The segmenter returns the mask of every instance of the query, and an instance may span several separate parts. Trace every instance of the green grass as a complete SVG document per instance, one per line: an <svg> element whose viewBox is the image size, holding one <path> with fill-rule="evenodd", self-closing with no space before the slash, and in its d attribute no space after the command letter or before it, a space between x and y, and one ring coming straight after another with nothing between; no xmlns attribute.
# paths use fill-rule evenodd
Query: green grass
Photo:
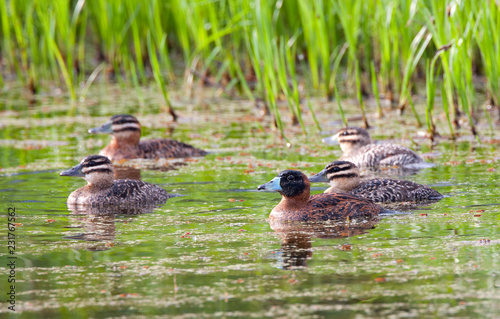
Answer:
<svg viewBox="0 0 500 319"><path fill-rule="evenodd" d="M299 126L307 133L302 120L302 109L309 108L306 97L312 95L339 100L339 92L349 92L358 98L360 111L367 126L366 93L375 96L379 117L385 112L380 105L380 98L398 101L401 109L409 104L419 124L418 114L425 112L428 131L433 135L436 86L442 86L443 108L452 137L462 119L468 120L472 133L476 134L475 124L484 113L479 111L478 89L486 89L488 101L497 106L500 102L500 8L496 0L461 1L365 0L342 1L338 0L288 1L256 0L163 1L157 0L90 1L76 0L36 1L0 1L0 52L3 62L0 86L13 75L35 94L56 85L65 87L70 100L83 99L96 78L139 87L154 81L165 100L165 109L176 120L175 105L169 94L171 85L200 83L195 78L201 78L230 95L242 95L252 100L263 100L279 129L288 121ZM411 95L418 82L426 82L427 103L414 105ZM338 103L338 114L347 125L342 106ZM472 81L481 76L485 81ZM285 102L288 108L278 107ZM179 76L184 69L186 76Z"/></svg>

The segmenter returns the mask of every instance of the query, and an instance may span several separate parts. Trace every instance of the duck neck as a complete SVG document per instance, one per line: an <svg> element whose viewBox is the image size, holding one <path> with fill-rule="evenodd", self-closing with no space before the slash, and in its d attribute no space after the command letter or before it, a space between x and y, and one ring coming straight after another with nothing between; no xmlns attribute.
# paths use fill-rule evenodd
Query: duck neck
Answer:
<svg viewBox="0 0 500 319"><path fill-rule="evenodd" d="M339 141L340 147L343 152L344 155L348 156L353 154L357 152L362 147L371 144L371 138L362 137L358 137L358 138L342 140Z"/></svg>
<svg viewBox="0 0 500 319"><path fill-rule="evenodd" d="M343 155L348 156L358 151L358 149L362 146L357 143L349 143L345 142L340 144L341 150L343 151Z"/></svg>
<svg viewBox="0 0 500 319"><path fill-rule="evenodd" d="M351 191L355 188L359 186L360 182L360 178L358 174L353 174L353 176L336 179L333 180L329 183L332 189L337 189L345 192L349 192Z"/></svg>
<svg viewBox="0 0 500 319"><path fill-rule="evenodd" d="M324 193L345 193L350 192L343 189L340 189L333 186L331 186L325 190Z"/></svg>
<svg viewBox="0 0 500 319"><path fill-rule="evenodd" d="M87 176L85 176L85 178L88 183L87 187L94 189L104 189L112 187L114 183L113 172L109 173L106 173L102 174L96 173L90 174Z"/></svg>
<svg viewBox="0 0 500 319"><path fill-rule="evenodd" d="M297 209L306 205L310 198L310 189L306 187L303 192L299 194L292 197L285 197L282 193L282 198L279 206L283 206L288 208L292 210Z"/></svg>
<svg viewBox="0 0 500 319"><path fill-rule="evenodd" d="M113 135L110 145L114 148L122 148L120 149L131 147L135 147L139 144L141 133L136 131L132 131L130 132L122 132L118 135Z"/></svg>

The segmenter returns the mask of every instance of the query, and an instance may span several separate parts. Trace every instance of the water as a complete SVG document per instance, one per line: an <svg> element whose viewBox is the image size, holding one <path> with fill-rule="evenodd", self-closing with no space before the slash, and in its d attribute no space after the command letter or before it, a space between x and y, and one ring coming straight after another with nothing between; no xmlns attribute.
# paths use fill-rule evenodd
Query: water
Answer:
<svg viewBox="0 0 500 319"><path fill-rule="evenodd" d="M499 166L498 141L488 136L486 125L482 145L466 135L455 143L443 140L432 150L426 140L417 138L410 118L393 119L395 128L383 128L388 119L372 120L377 129L373 133L376 139L388 139L410 146L409 136L420 144L418 151L436 165L404 178L431 186L447 196L439 202L404 214L384 216L370 223L336 225L295 233L289 229L272 229L267 219L269 212L279 202L279 194L257 192L255 187L270 180L280 170L290 168L301 169L307 174L317 173L330 161L341 156L338 147L321 144L321 135L314 129L309 114L304 114L310 133L306 138L298 128L286 128L292 144L289 148L254 112L251 103L230 101L208 96L190 100L177 96L179 113L184 116L178 125L172 125L166 116L153 114L154 107L162 103L157 95L138 102L126 97L126 92L113 88L93 93L93 100L70 109L57 97L48 96L32 105L24 100L3 99L0 123L0 196L2 200L2 240L7 243L7 215L9 206L16 209L16 313L22 317L79 318L178 316L182 318L218 317L391 318L429 317L479 318L498 318L500 313L500 202L497 189ZM68 210L65 201L70 192L85 184L82 178L59 177L59 172L77 164L82 157L99 151L110 137L87 135L87 129L101 124L114 114L135 112L139 102L145 138L166 137L178 139L213 152L205 158L187 162L173 170L143 170L139 173L144 181L160 185L174 196L159 208L126 214L107 211L75 212ZM337 116L329 114L333 106L315 100L323 129L330 132L340 127ZM3 296L0 313L15 318L5 301L9 287L7 270L0 281ZM8 250L1 250L2 268L7 264ZM313 193L322 191L327 186L315 184ZM110 99L109 91L121 93ZM223 105L232 103L230 112Z"/></svg>

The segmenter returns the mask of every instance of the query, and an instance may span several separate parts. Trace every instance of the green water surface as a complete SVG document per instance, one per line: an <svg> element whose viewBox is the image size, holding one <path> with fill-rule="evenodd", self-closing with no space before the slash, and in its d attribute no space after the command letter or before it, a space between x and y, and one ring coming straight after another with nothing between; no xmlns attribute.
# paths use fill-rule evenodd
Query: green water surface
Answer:
<svg viewBox="0 0 500 319"><path fill-rule="evenodd" d="M156 96L140 101L130 98L134 91L115 89L111 92L103 90L91 95L93 99L71 107L52 95L29 104L26 99L4 99L0 107L0 188L3 247L0 254L4 271L0 280L1 302L0 315L9 317L84 318L124 317L239 318L443 318L500 318L500 202L498 189L499 165L498 138L485 127L481 145L465 132L457 142L441 139L432 149L428 140L419 138L412 120L391 114L389 118L372 119L374 138L392 140L416 150L437 165L413 175L400 177L431 186L446 196L441 202L402 214L385 216L355 233L347 227L336 236L288 237L269 228L268 214L280 199L279 194L256 192L257 186L270 180L282 169L295 168L312 175L342 154L338 148L321 144L321 137L341 127L334 106L324 102L317 115L324 132L316 130L308 113L304 115L309 133L306 137L299 128L287 127L290 146L269 128L270 119L261 119L251 102L236 102L211 96L184 100L179 95L180 124L173 125L165 113L155 114L162 100ZM77 164L84 156L96 153L109 142L109 136L88 136L87 129L104 123L111 115L131 112L143 123L143 138L164 137L178 139L211 152L206 158L188 162L174 170L141 170L143 181L160 185L175 196L154 211L131 215L93 211L77 214L67 209L66 198L71 192L86 183L80 178L59 177L59 172ZM7 257L16 256L16 312L9 311L6 297L9 291ZM9 206L16 210L15 253L9 256L7 216ZM313 193L321 192L327 185L313 185ZM223 109L224 102L235 104Z"/></svg>

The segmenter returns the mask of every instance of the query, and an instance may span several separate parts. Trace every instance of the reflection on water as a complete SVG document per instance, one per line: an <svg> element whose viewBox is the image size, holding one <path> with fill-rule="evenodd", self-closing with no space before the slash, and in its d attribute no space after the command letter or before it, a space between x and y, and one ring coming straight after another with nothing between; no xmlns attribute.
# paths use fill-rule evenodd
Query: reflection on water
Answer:
<svg viewBox="0 0 500 319"><path fill-rule="evenodd" d="M425 167L419 167L421 168L416 167L384 166L378 167L360 167L360 176L364 179L371 179L375 178L388 177L392 178L397 177L402 177L414 175L418 173L422 170L433 166Z"/></svg>
<svg viewBox="0 0 500 319"><path fill-rule="evenodd" d="M115 225L117 216L132 216L152 213L159 206L155 205L131 206L100 206L78 205L68 205L68 209L75 222L82 225L84 232L76 235L66 236L64 238L94 242L108 242L106 243L99 243L94 245L86 246L85 249L93 251L98 251L107 250L114 246L111 242L115 241L116 233L116 227Z"/></svg>
<svg viewBox="0 0 500 319"><path fill-rule="evenodd" d="M141 174L141 170L137 168L125 166L113 165L114 171L114 180L125 179L142 180Z"/></svg>
<svg viewBox="0 0 500 319"><path fill-rule="evenodd" d="M369 220L337 221L315 222L286 222L270 221L271 228L275 231L277 236L282 240L281 246L282 252L280 268L288 270L307 267L307 259L311 258L313 254L312 249L312 238L317 238L332 239L349 237L366 233L368 229L373 229L379 222L379 218L375 218Z"/></svg>
<svg viewBox="0 0 500 319"><path fill-rule="evenodd" d="M84 229L84 232L76 235L68 236L63 237L65 238L78 240L91 241L89 242L98 241L111 241L115 240L115 215L111 213L112 214L104 214L94 215L90 214L85 216L79 216L73 220L78 224L83 223L80 227ZM105 246L110 248L110 245Z"/></svg>
<svg viewBox="0 0 500 319"><path fill-rule="evenodd" d="M141 168L148 170L156 170L164 172L166 171L175 170L179 167L187 165L186 163L178 161L170 162L163 162L159 163L155 161L149 160L133 160L133 162L125 162L132 166L126 166L118 164L113 164L114 172L114 180L125 179L142 180L141 172ZM138 161L144 161L139 163Z"/></svg>
<svg viewBox="0 0 500 319"><path fill-rule="evenodd" d="M141 180L141 169L152 171L159 171L164 172L174 170L176 170L181 167L187 166L191 162L196 162L199 160L196 158L162 158L158 159L130 159L119 161L114 161L113 166L115 170L115 179L127 179L125 178Z"/></svg>
<svg viewBox="0 0 500 319"><path fill-rule="evenodd" d="M159 171L164 172L178 169L180 167L188 165L185 161L190 159L183 159L161 160L157 161L153 160L136 159L128 161L124 163L128 165L113 164L114 172L114 180L123 179L127 179L142 180L141 169L153 171Z"/></svg>
<svg viewBox="0 0 500 319"><path fill-rule="evenodd" d="M8 103L0 119L0 139L13 140L15 144L0 143L0 198L5 204L16 208L19 218L16 222L17 294L22 317L150 317L157 316L191 318L214 317L394 318L419 317L490 318L499 312L500 212L498 189L500 151L497 130L494 142L477 145L474 138L453 142L442 141L436 145L435 167L420 170L417 174L401 178L405 173L383 169L374 173L377 178L393 174L390 178L407 179L430 186L449 196L421 211L391 215L374 224L312 227L296 230L276 227L270 232L267 216L281 196L250 191L275 175L277 170L293 168L315 173L341 154L340 149L325 147L314 133L306 136L298 127L284 125L290 145L266 128L267 122L257 123L253 116L253 105L220 98L176 106L186 115L176 126L175 136L170 136L165 127L166 118L147 112L157 108L159 97L146 97L143 112L146 123L145 138L170 137L218 152L202 159L180 160L176 171L165 172L170 165L165 161L116 163L141 170L118 178L141 178L184 196L169 199L169 204L148 215L149 209L113 211L92 207L68 214L65 202L69 193L84 184L83 179L61 180L59 172L87 155L98 153L110 138L89 136L86 130L102 120L90 117L137 112L137 99L130 98L130 93L118 89L112 96L104 84L94 87L106 94L104 99L92 98L92 103L67 114L66 104L48 97L32 107L17 98ZM387 133L387 118L371 120L379 135L412 136L416 129L413 125L396 124ZM318 118L328 130L332 107L318 104ZM267 257L279 247L280 269ZM231 112L219 112L219 106L234 105ZM304 116L306 127L313 128L312 116ZM426 143L421 143L419 152L430 152ZM30 144L16 143L25 140L49 142ZM1 280L0 291L6 291L7 280ZM6 317L7 308L0 306L0 317ZM323 191L322 187L313 187L313 193ZM480 132L489 132L488 126L482 126ZM346 116L355 115L346 107ZM401 123L411 123L402 117ZM6 249L0 255L6 258Z"/></svg>

